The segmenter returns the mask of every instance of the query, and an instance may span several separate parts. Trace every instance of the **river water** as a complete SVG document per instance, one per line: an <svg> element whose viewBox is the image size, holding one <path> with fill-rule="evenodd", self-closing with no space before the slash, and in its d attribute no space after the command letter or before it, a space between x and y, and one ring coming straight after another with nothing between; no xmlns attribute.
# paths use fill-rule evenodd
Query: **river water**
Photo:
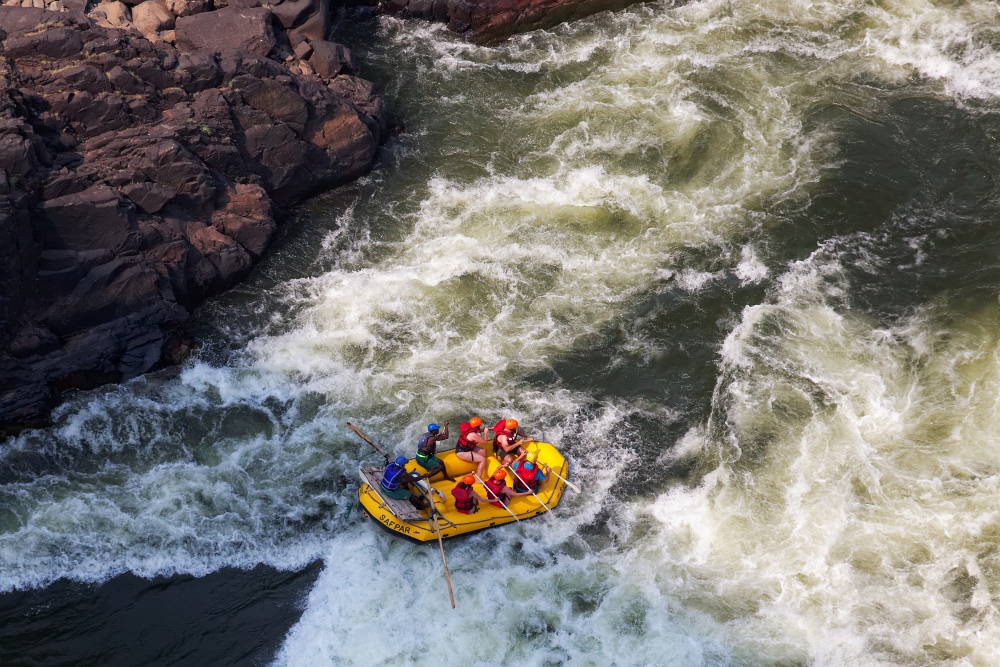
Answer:
<svg viewBox="0 0 1000 667"><path fill-rule="evenodd" d="M369 177L304 205L252 279L198 312L203 347L184 367L74 396L56 411L53 428L25 433L0 445L0 591L60 589L59 579L98 584L125 573L171 582L261 566L294 573L320 558L278 649L253 659L278 665L1000 665L1000 189L1000 8L991 0L701 1L680 7L654 2L518 38L494 49L466 44L439 26L387 18L346 20L339 30L404 123ZM350 419L395 452L409 454L426 422L467 418L513 416L567 453L582 494L567 494L555 515L447 543L459 610L450 610L437 551L386 536L356 508L357 464L378 459L345 428ZM183 664L188 638L180 633L157 664ZM203 621L225 627L228 606Z"/></svg>

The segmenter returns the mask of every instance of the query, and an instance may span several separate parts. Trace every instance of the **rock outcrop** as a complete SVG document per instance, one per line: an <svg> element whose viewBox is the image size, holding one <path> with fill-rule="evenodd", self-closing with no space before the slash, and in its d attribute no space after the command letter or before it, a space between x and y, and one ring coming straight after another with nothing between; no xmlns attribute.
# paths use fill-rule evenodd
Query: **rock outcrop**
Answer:
<svg viewBox="0 0 1000 667"><path fill-rule="evenodd" d="M192 306L242 279L265 250L277 226L276 207L365 174L388 130L381 100L372 84L356 77L356 68L346 48L295 31L318 15L300 6L280 17L263 7L198 13L198 0L127 2L93 5L91 15L15 7L0 9L0 424L29 424L41 419L61 391L131 378L161 364L180 361L192 344L186 325ZM145 36L135 29L149 6L155 5ZM305 60L292 55L292 40L309 48ZM328 26L329 14L320 12L319 24Z"/></svg>

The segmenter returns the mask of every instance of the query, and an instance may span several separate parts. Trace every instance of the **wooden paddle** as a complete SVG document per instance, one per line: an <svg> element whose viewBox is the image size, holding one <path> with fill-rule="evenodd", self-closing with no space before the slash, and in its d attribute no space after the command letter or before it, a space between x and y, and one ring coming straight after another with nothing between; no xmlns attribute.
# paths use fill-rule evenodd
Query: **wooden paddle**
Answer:
<svg viewBox="0 0 1000 667"><path fill-rule="evenodd" d="M546 511L551 512L551 510L529 486L521 480L524 485L538 501L546 510ZM512 477L515 481L519 479L512 467L504 465L506 466L502 466L507 469L511 473ZM514 488L516 489L516 485Z"/></svg>
<svg viewBox="0 0 1000 667"><path fill-rule="evenodd" d="M444 571L449 593L451 605L453 609L456 607L449 570L447 564L445 553L443 547L443 541L437 516L438 516L433 492L427 496L430 500L432 513L431 514L434 524L434 528L437 535Z"/></svg>
<svg viewBox="0 0 1000 667"><path fill-rule="evenodd" d="M382 455L384 456L387 462L392 460L388 453L381 448L366 436L356 427L351 422L347 422L348 427L351 429L360 437L378 451Z"/></svg>
<svg viewBox="0 0 1000 667"><path fill-rule="evenodd" d="M518 522L520 521L515 513L512 512L495 493L493 493L483 480L475 473L473 473L479 483L483 485L488 494L491 496L504 507L513 518Z"/></svg>
<svg viewBox="0 0 1000 667"><path fill-rule="evenodd" d="M572 489L575 493L581 493L580 488L562 476L553 469L550 468L550 472L560 479L564 481L568 487Z"/></svg>

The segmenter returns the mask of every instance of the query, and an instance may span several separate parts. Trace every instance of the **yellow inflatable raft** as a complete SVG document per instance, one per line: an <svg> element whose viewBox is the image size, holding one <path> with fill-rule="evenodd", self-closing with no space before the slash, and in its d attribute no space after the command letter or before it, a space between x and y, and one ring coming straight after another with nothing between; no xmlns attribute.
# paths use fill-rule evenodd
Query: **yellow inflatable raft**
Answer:
<svg viewBox="0 0 1000 667"><path fill-rule="evenodd" d="M531 495L513 498L508 507L510 511L484 503L479 503L479 511L472 514L464 514L455 509L455 499L451 492L455 485L438 474L430 485L444 496L435 493L435 503L441 516L439 521L442 537L450 538L509 523L537 516L547 511L541 503L553 510L558 505L567 484L552 473L536 493L538 499ZM430 510L417 510L409 501L389 499L378 492L384 466L361 468L362 484L359 489L359 500L365 512L384 528L396 535L418 542L436 541L436 534L430 520ZM568 466L566 460L552 444L540 442L524 443L530 451L538 451L538 462L547 466L563 477L568 477ZM449 474L457 480L476 469L475 464L458 459L453 450L438 453L437 457L444 463ZM501 464L492 454L488 459L487 472L490 476ZM422 474L427 471L412 459L407 464L408 470ZM482 484L476 483L473 488L481 497L490 497ZM507 485L513 484L508 471Z"/></svg>

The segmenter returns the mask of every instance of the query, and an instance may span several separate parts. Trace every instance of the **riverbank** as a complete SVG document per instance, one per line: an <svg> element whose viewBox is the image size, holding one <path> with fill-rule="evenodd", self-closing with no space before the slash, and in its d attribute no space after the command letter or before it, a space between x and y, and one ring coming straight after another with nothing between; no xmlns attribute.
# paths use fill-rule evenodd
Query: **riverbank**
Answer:
<svg viewBox="0 0 1000 667"><path fill-rule="evenodd" d="M47 411L64 391L126 380L163 365L181 361L194 344L188 325L192 307L242 280L271 243L282 207L367 173L389 131L381 96L372 84L358 77L349 50L322 38L329 32L328 11L316 15L324 21L317 29L288 20L288 29L267 9L226 9L179 18L167 41L162 31L117 30L80 13L4 6L0 11L4 65L0 82L0 294L0 425L24 426L44 422Z"/></svg>

